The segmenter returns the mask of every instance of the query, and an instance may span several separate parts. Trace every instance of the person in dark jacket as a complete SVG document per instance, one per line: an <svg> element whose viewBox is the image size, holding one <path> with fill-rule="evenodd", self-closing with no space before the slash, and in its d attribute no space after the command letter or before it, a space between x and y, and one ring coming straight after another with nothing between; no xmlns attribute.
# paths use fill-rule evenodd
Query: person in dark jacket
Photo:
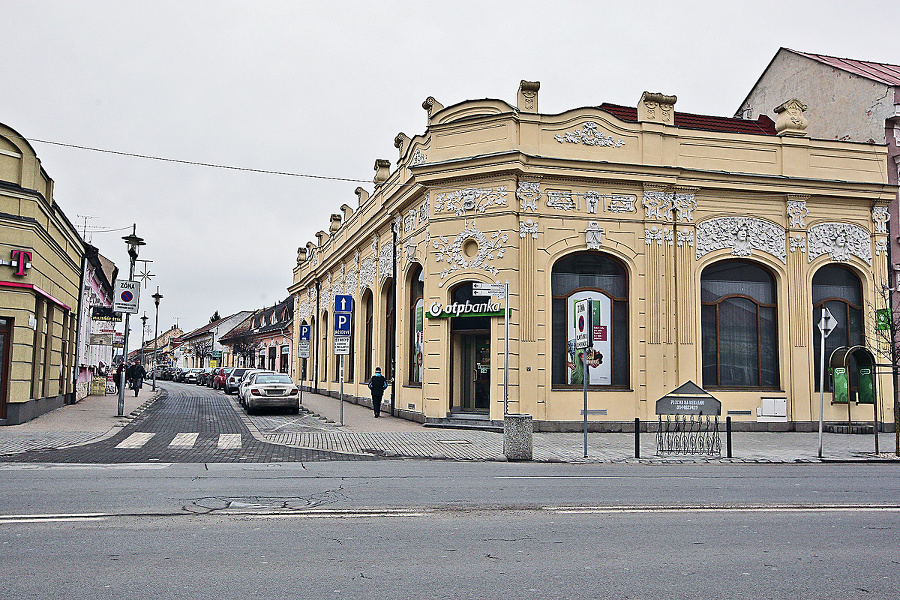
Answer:
<svg viewBox="0 0 900 600"><path fill-rule="evenodd" d="M131 387L134 391L135 396L137 396L142 385L143 380L146 375L146 371L142 365L138 363L133 363L128 370L129 378L131 383Z"/></svg>
<svg viewBox="0 0 900 600"><path fill-rule="evenodd" d="M382 375L380 367L376 367L375 372L371 377L369 381L368 386L371 391L372 397L374 415L375 419L379 417L384 390L388 387L387 379Z"/></svg>

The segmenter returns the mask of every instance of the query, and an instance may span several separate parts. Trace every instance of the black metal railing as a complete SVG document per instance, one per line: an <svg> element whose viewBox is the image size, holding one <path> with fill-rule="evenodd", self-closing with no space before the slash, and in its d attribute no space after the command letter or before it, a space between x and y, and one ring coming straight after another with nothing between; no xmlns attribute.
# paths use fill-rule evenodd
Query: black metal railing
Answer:
<svg viewBox="0 0 900 600"><path fill-rule="evenodd" d="M669 454L721 456L721 442L719 434L719 421L718 417L687 415L675 415L674 419L667 415L665 421L660 414L658 422L656 437L657 443L657 455Z"/></svg>

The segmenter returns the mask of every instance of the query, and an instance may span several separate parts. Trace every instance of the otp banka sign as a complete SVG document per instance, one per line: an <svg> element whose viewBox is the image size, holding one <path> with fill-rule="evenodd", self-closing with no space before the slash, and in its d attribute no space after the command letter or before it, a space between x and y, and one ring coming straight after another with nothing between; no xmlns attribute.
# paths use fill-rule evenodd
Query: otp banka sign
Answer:
<svg viewBox="0 0 900 600"><path fill-rule="evenodd" d="M485 302L475 303L468 301L462 302L457 302L449 304L445 306L438 302L434 302L428 307L427 316L431 318L435 318L467 316L475 317L486 316L502 316L505 310L500 302Z"/></svg>

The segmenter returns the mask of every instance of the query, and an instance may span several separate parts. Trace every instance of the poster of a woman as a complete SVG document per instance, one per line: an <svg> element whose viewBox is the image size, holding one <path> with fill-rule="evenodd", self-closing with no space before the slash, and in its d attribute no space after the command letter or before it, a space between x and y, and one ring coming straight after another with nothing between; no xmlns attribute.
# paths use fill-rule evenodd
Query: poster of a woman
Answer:
<svg viewBox="0 0 900 600"><path fill-rule="evenodd" d="M567 299L568 349L567 364L569 371L569 385L584 385L584 353L587 353L588 373L588 385L610 385L612 376L611 363L611 341L610 337L611 309L611 299L599 291L581 291L573 294ZM575 302L584 299L591 299L592 346L585 350L575 348Z"/></svg>

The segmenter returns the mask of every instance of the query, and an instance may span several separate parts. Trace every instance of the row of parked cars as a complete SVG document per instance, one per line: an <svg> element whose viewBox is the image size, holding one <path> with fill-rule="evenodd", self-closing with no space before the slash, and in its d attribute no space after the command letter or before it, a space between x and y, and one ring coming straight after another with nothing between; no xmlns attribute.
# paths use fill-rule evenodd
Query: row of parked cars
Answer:
<svg viewBox="0 0 900 600"><path fill-rule="evenodd" d="M300 391L289 375L268 370L248 368L223 367L212 368L173 369L169 379L177 382L190 383L223 390L227 394L237 394L239 403L250 413L269 408L285 408L296 414L300 406Z"/></svg>

